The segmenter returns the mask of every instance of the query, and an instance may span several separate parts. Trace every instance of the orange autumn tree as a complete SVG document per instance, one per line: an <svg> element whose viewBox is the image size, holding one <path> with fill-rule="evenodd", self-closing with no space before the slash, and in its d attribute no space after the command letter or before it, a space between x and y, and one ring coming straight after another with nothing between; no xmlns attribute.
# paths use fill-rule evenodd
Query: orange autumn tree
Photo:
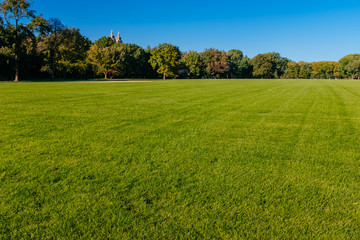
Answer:
<svg viewBox="0 0 360 240"><path fill-rule="evenodd" d="M339 68L339 64L338 62L328 61L321 61L319 62L313 62L312 65L312 75L314 78L323 79L328 79L339 78L340 76Z"/></svg>
<svg viewBox="0 0 360 240"><path fill-rule="evenodd" d="M227 60L228 57L226 52L225 51L221 51L213 48L210 48L201 53L201 55L204 65L204 70L207 76L207 78L211 78L215 77L218 78L225 77L227 72L229 71Z"/></svg>

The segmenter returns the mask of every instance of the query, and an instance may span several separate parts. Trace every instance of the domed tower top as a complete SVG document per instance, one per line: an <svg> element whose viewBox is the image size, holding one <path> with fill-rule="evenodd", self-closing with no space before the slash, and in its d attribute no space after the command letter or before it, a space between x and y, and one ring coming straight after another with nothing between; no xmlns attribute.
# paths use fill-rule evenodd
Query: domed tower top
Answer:
<svg viewBox="0 0 360 240"><path fill-rule="evenodd" d="M112 30L111 33L109 37L113 40L115 40L114 35Z"/></svg>
<svg viewBox="0 0 360 240"><path fill-rule="evenodd" d="M117 43L123 43L123 42L120 36L120 35L119 31L115 41Z"/></svg>

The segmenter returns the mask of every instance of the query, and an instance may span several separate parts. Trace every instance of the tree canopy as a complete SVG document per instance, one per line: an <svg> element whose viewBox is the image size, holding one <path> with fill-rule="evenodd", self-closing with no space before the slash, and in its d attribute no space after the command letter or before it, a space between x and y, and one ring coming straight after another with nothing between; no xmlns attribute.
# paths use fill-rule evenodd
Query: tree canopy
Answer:
<svg viewBox="0 0 360 240"><path fill-rule="evenodd" d="M20 61L25 54L32 50L29 48L34 48L34 39L35 23L37 22L32 20L36 19L35 11L31 9L31 2L27 0L4 0L0 2L0 11L2 20L1 20L3 27L3 36L7 44L2 48L8 48L1 51L3 52L7 52L9 56L13 58L14 63L15 77L15 81L19 81L19 73Z"/></svg>
<svg viewBox="0 0 360 240"><path fill-rule="evenodd" d="M185 52L181 60L181 63L183 63L190 78L198 78L200 77L202 72L203 62L201 56L198 52L194 51L188 51L190 52Z"/></svg>
<svg viewBox="0 0 360 240"><path fill-rule="evenodd" d="M51 78L54 79L58 64L59 58L60 53L59 48L63 39L60 36L65 27L60 20L55 18L51 18L43 23L43 29L41 32L41 39L38 44L38 51L42 53L44 60L44 64L41 70L49 73Z"/></svg>
<svg viewBox="0 0 360 240"><path fill-rule="evenodd" d="M176 77L177 75L177 68L179 61L181 57L181 53L178 47L168 43L164 43L159 45L151 50L151 56L149 61L153 68L157 70L158 73L163 75L164 80L167 76L172 77Z"/></svg>
<svg viewBox="0 0 360 240"><path fill-rule="evenodd" d="M349 73L349 69L352 69L351 67L349 68L348 65L355 61L360 60L360 54L350 54L345 56L339 60L339 71L341 75L341 77L345 78L349 78L350 77L354 78L354 76L350 71Z"/></svg>
<svg viewBox="0 0 360 240"><path fill-rule="evenodd" d="M201 54L203 60L205 73L206 74L208 78L212 78L216 77L218 78L225 77L229 69L227 61L227 55L225 51L221 51L217 49L211 48L207 49L203 52Z"/></svg>

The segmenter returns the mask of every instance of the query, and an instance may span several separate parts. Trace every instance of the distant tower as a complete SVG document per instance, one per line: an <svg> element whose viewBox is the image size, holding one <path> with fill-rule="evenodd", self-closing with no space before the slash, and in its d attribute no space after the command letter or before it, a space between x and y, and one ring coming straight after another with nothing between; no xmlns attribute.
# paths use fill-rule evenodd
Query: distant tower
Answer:
<svg viewBox="0 0 360 240"><path fill-rule="evenodd" d="M112 30L111 33L109 37L110 38L116 43L123 43L122 38L121 39L120 34L119 32L117 36L116 39Z"/></svg>
<svg viewBox="0 0 360 240"><path fill-rule="evenodd" d="M115 41L114 35L112 30L111 33L109 37L113 40Z"/></svg>
<svg viewBox="0 0 360 240"><path fill-rule="evenodd" d="M123 43L123 42L120 36L120 35L119 31L115 41L117 43Z"/></svg>

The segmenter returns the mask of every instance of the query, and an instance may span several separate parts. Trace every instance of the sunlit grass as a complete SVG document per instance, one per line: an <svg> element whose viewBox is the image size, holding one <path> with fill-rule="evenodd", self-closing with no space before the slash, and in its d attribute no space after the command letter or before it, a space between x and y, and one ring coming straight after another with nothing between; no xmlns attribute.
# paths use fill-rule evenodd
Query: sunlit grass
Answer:
<svg viewBox="0 0 360 240"><path fill-rule="evenodd" d="M135 238L168 239L178 238L185 239L239 238L252 239L296 239L300 238L357 239L360 233L360 81L306 80L170 80L140 83L0 83L0 239L34 238L39 239L131 239Z"/></svg>

